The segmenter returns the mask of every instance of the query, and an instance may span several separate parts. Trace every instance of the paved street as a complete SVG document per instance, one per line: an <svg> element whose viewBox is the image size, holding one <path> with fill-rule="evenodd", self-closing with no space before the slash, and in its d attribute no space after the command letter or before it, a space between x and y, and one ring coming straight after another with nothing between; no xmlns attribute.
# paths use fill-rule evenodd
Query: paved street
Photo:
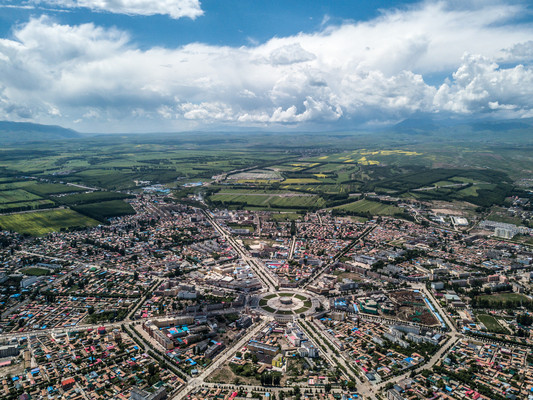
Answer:
<svg viewBox="0 0 533 400"><path fill-rule="evenodd" d="M372 384L364 378L360 379L353 371L350 361L341 350L336 354L332 349L336 346L326 333L320 332L321 328L313 321L302 321L297 321L305 331L314 334L307 336L320 351L322 356L328 361L333 368L339 366L347 378L356 382L358 393L368 399L376 399L376 392L382 389L389 383L396 383L409 376L411 370L379 384ZM219 355L209 367L196 377L189 377L185 386L172 395L172 400L182 400L193 390L200 387L217 387L222 386L251 391L262 391L266 390L274 392L291 389L240 385L236 386L229 383L209 383L204 380L224 364L273 318L269 317L264 317L263 321L250 329L239 341ZM206 217L216 229L234 249L245 263L250 266L263 285L262 293L275 293L278 285L277 277L269 271L259 259L251 257L240 241L235 238L229 231L218 223L209 213L205 212ZM156 279L155 283L139 300L129 313L124 321L102 324L82 325L65 328L48 329L40 331L5 334L1 337L8 339L32 335L57 334L82 329L95 329L101 326L111 329L130 322L134 313L150 294L160 283L160 279ZM413 289L418 289L428 298L450 328L450 337L447 343L425 363L416 368L417 372L433 366L442 358L449 348L463 337L457 330L445 312L424 284L412 284ZM367 229L336 255L331 262L322 267L303 288L290 290L311 296L315 308L321 302L327 305L327 300L305 290L307 286L319 279L337 259L366 237L375 227ZM73 273L85 267L93 266L77 262L77 267L58 279L63 281ZM293 237L290 244L290 255L294 253L297 237ZM218 311L214 313L239 312L235 309ZM300 387L310 391L317 388L309 387L304 384ZM146 338L139 336L134 332L135 336L145 344ZM42 256L31 252L24 252L29 255ZM136 320L142 322L150 318ZM17 311L13 309L8 312ZM157 343L154 347L158 349Z"/></svg>
<svg viewBox="0 0 533 400"><path fill-rule="evenodd" d="M255 335L262 329L263 329L270 320L265 318L261 323L256 325L236 343L230 348L226 349L214 360L212 364L196 377L189 380L185 388L172 397L172 400L181 400L193 389L203 384L206 378L219 368L241 348Z"/></svg>

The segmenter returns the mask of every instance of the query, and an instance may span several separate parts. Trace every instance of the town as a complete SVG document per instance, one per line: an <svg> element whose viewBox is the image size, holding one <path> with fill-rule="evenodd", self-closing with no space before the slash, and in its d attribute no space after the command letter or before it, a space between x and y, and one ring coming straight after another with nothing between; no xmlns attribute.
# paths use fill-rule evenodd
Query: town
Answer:
<svg viewBox="0 0 533 400"><path fill-rule="evenodd" d="M0 0L0 400L533 400L533 0L250 1L173 0Z"/></svg>
<svg viewBox="0 0 533 400"><path fill-rule="evenodd" d="M265 211L214 209L175 202L169 194L149 191L126 200L136 213L111 219L109 224L31 238L7 231L1 233L0 306L2 399L237 399L241 398L376 399L523 399L533 390L533 360L531 355L533 252L527 245L507 240L516 234L531 235L531 229L484 219L469 221L463 217L434 212L418 202L396 203L414 217L379 216L368 218L339 215L327 210L294 215Z"/></svg>

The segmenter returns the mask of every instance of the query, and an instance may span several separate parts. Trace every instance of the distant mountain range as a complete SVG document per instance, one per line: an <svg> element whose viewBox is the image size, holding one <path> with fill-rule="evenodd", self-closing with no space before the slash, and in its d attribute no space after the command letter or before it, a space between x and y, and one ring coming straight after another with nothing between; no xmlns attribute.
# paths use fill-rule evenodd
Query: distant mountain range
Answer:
<svg viewBox="0 0 533 400"><path fill-rule="evenodd" d="M73 139L82 137L81 134L71 129L67 129L59 126L51 125L46 125L31 123L4 121L0 121L0 144L20 144L34 142L40 142L54 140L58 140Z"/></svg>
<svg viewBox="0 0 533 400"><path fill-rule="evenodd" d="M438 119L418 118L409 118L393 126L392 130L395 131L417 133L436 131L443 129L447 129L451 127L458 129L474 131L507 131L525 129L531 129L533 126L533 118L520 119L485 121L474 120L468 121L464 120L444 119ZM385 127L384 130L390 130Z"/></svg>
<svg viewBox="0 0 533 400"><path fill-rule="evenodd" d="M414 116L395 125L375 130L375 134L401 138L405 140L438 140L443 141L453 139L477 142L533 143L533 118L488 121L470 120L460 120L442 117L433 119L425 117ZM55 141L60 140L87 139L98 136L111 138L119 136L111 134L81 133L74 130L54 125L46 125L31 123L4 121L0 121L0 146ZM201 142L213 142L218 134L225 136L229 133L246 136L255 134L251 131L246 132L237 131L233 132L207 132L194 136ZM187 137L187 132L171 133L153 133L147 134L153 141L154 135L164 138L170 138L175 139ZM287 132L275 132L255 131L259 134L287 134ZM350 131L342 130L343 134L356 134L366 132L357 130ZM141 134L134 134L136 140L142 140L145 136Z"/></svg>

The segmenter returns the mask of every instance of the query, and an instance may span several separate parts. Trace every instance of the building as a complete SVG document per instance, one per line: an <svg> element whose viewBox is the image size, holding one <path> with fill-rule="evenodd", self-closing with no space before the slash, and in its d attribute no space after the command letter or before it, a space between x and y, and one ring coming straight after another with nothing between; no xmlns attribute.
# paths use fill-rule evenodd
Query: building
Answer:
<svg viewBox="0 0 533 400"><path fill-rule="evenodd" d="M44 278L40 276L30 276L32 277L28 277L21 280L20 285L21 288L26 288L38 282Z"/></svg>
<svg viewBox="0 0 533 400"><path fill-rule="evenodd" d="M61 384L62 389L66 391L71 389L75 385L75 381L74 378L69 378L62 381Z"/></svg>
<svg viewBox="0 0 533 400"><path fill-rule="evenodd" d="M178 293L178 298L181 299L195 299L197 298L197 294L196 292L186 291L181 291L179 292Z"/></svg>
<svg viewBox="0 0 533 400"><path fill-rule="evenodd" d="M236 321L236 324L237 328L242 329L246 329L251 326L253 322L250 316L244 316L242 317Z"/></svg>
<svg viewBox="0 0 533 400"><path fill-rule="evenodd" d="M301 348L299 349L299 353L301 357L307 357L314 358L318 357L318 350L311 342L307 341L305 341L304 343L303 341Z"/></svg>
<svg viewBox="0 0 533 400"><path fill-rule="evenodd" d="M495 230L494 236L497 237L505 239L511 239L515 236L515 232L517 232L513 229L509 229L497 227Z"/></svg>
<svg viewBox="0 0 533 400"><path fill-rule="evenodd" d="M272 361L272 365L273 367L282 368L284 363L284 359L282 354L279 354L275 356Z"/></svg>
<svg viewBox="0 0 533 400"><path fill-rule="evenodd" d="M460 226L468 226L468 221L466 218L462 217L450 216L451 221L453 225Z"/></svg>
<svg viewBox="0 0 533 400"><path fill-rule="evenodd" d="M393 388L387 391L387 399L390 400L404 400L405 398L399 391L394 388Z"/></svg>
<svg viewBox="0 0 533 400"><path fill-rule="evenodd" d="M19 350L17 346L13 345L8 345L4 346L0 346L0 358L15 356L19 354Z"/></svg>
<svg viewBox="0 0 533 400"><path fill-rule="evenodd" d="M248 349L253 353L258 353L273 356L278 352L278 347L266 344L255 340L251 340L248 345Z"/></svg>
<svg viewBox="0 0 533 400"><path fill-rule="evenodd" d="M205 357L213 359L220 352L225 349L226 345L220 342L217 342L208 347L204 354Z"/></svg>
<svg viewBox="0 0 533 400"><path fill-rule="evenodd" d="M512 284L512 291L516 293L524 293L525 289L521 284L514 282Z"/></svg>
<svg viewBox="0 0 533 400"><path fill-rule="evenodd" d="M301 340L297 335L290 333L292 334L287 335L286 337L293 347L299 347L301 342Z"/></svg>
<svg viewBox="0 0 533 400"><path fill-rule="evenodd" d="M167 399L166 387L159 388L156 392L150 393L136 387L132 387L130 394L130 400L162 400Z"/></svg>
<svg viewBox="0 0 533 400"><path fill-rule="evenodd" d="M370 299L366 299L366 300L359 301L359 307L361 311L361 312L376 315L378 314L378 305L376 301Z"/></svg>

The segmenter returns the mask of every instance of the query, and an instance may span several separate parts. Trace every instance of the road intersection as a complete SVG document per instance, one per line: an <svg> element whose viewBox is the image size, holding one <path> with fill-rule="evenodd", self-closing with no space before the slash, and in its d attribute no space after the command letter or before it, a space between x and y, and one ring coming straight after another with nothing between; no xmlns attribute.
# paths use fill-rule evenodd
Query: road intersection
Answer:
<svg viewBox="0 0 533 400"><path fill-rule="evenodd" d="M396 383L405 378L411 373L411 369L386 381L374 384L361 378L351 361L343 351L334 350L336 345L327 334L320 333L320 328L315 322L298 319L299 315L294 314L287 319L295 319L332 367L338 367L348 380L355 382L358 393L368 399L376 399L376 393L384 388L388 383ZM220 385L249 389L243 385L232 385L228 382L221 384L206 382L207 378L225 363L263 328L277 316L274 314L263 313L262 322L249 328L248 332L234 344L216 357L208 367L198 375L194 377L188 377L185 385L170 396L172 400L181 400L187 397L194 390L201 387L213 387ZM260 259L251 256L242 243L226 228L220 224L216 220L208 211L204 211L206 218L226 241L230 244L239 256L241 260L249 266L262 284L261 296L278 293L279 284L278 279L263 263ZM95 329L102 326L108 329L112 329L132 323L133 314L160 281L158 278L154 285L137 301L137 307L133 307L125 320L111 323L55 328L29 332L20 332L1 335L5 340L27 336L65 333L82 329ZM310 292L307 288L315 282L330 269L335 262L354 246L372 232L375 227L366 229L345 248L338 253L330 262L325 265L301 288L294 288L282 290L303 296L307 299L311 298L313 302L312 310L321 305L328 307L327 299ZM412 288L420 290L430 300L449 328L449 337L446 345L442 347L425 363L416 367L417 372L435 365L444 355L448 349L464 337L457 329L446 313L423 284L412 284ZM75 263L76 267L58 279L66 279L73 273L87 266L87 264ZM293 253L296 241L293 236L289 253ZM303 384L301 387L310 391L317 388ZM290 390L286 388L263 388L267 390ZM259 391L260 386L249 386ZM149 318L135 320L141 323ZM43 256L35 253L26 253L30 255ZM142 342L147 339L138 337Z"/></svg>

